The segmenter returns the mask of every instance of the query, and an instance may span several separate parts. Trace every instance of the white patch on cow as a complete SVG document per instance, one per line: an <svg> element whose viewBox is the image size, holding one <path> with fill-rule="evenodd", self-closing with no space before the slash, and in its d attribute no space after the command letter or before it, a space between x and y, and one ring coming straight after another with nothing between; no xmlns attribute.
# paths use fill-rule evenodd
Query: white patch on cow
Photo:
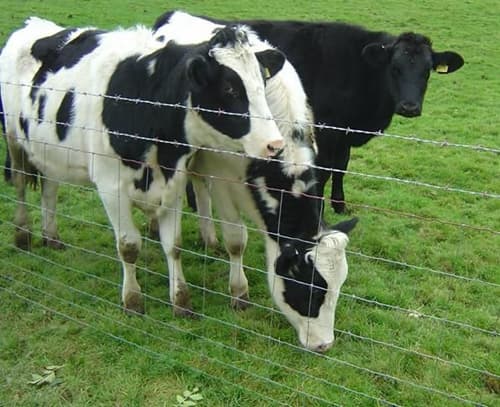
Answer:
<svg viewBox="0 0 500 407"><path fill-rule="evenodd" d="M280 203L278 199L274 198L270 193L265 182L265 177L259 177L254 180L255 187L257 185L257 190L260 197L264 203L267 210L273 214L276 214Z"/></svg>
<svg viewBox="0 0 500 407"><path fill-rule="evenodd" d="M297 141L286 141L283 153L283 161L281 165L284 174L285 174L289 177L296 177L313 166L315 157L310 145L305 145Z"/></svg>
<svg viewBox="0 0 500 407"><path fill-rule="evenodd" d="M155 73L157 60L155 59L154 59L150 61L147 67L147 69L149 76L153 76L154 74Z"/></svg>
<svg viewBox="0 0 500 407"><path fill-rule="evenodd" d="M298 198L305 193L306 193L318 182L314 179L306 183L302 180L298 179L296 180L295 180L291 188L292 195L297 198Z"/></svg>

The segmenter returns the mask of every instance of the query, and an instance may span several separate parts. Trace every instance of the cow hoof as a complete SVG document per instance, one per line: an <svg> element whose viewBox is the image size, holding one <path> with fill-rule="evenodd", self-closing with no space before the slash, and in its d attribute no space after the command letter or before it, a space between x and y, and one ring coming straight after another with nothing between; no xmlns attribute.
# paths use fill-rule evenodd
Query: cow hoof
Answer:
<svg viewBox="0 0 500 407"><path fill-rule="evenodd" d="M145 313L144 301L141 292L131 292L127 294L123 304L125 312L130 315L141 315Z"/></svg>
<svg viewBox="0 0 500 407"><path fill-rule="evenodd" d="M29 251L31 250L31 233L26 231L27 230L16 230L15 235L15 246L22 250Z"/></svg>
<svg viewBox="0 0 500 407"><path fill-rule="evenodd" d="M335 213L340 214L344 214L348 213L348 210L344 202L332 201L331 204L331 206Z"/></svg>
<svg viewBox="0 0 500 407"><path fill-rule="evenodd" d="M192 310L189 306L189 308L178 306L174 306L173 308L173 312L175 317L188 318L194 319L198 317L197 316Z"/></svg>
<svg viewBox="0 0 500 407"><path fill-rule="evenodd" d="M42 245L52 249L61 250L65 249L65 247L64 243L57 238L52 238L44 237L42 240Z"/></svg>
<svg viewBox="0 0 500 407"><path fill-rule="evenodd" d="M242 311L250 307L251 303L249 302L249 298L248 293L246 293L238 297L232 297L231 300L231 307L235 310L239 311L241 310Z"/></svg>

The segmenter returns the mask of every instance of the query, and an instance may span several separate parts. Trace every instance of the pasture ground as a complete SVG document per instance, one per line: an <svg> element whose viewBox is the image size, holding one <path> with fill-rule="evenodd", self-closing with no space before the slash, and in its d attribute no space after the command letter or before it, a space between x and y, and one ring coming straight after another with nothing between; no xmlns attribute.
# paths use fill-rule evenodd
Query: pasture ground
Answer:
<svg viewBox="0 0 500 407"><path fill-rule="evenodd" d="M361 219L351 238L349 260L350 272L336 311L337 344L323 357L296 349L295 333L283 317L257 305L244 312L233 312L226 297L211 292L227 292L227 266L224 251L208 251L199 243L194 216L184 216L184 246L195 253L183 255L186 277L193 285L192 293L195 310L208 316L194 321L173 319L167 302L166 266L158 244L146 240L139 264L151 271L140 275L143 291L149 295L145 318L127 317L119 308L120 267L115 258L114 242L101 204L94 191L74 186L61 187L58 210L61 237L69 246L59 253L42 247L40 237L35 235L32 254L21 252L12 247L13 188L0 182L0 406L56 406L60 405L171 406L182 391L198 386L204 399L197 404L211 406L289 405L293 406L346 405L380 405L384 400L401 405L459 405L467 403L449 395L492 406L498 403L499 381L500 367L499 325L500 305L500 199L446 190L450 188L500 194L500 165L498 153L382 137L353 152L349 171L415 181L447 187L440 189L353 174L346 176L346 195L353 213ZM437 50L452 49L462 53L467 64L451 76L431 76L422 118L412 120L396 118L387 133L455 143L499 148L500 108L500 58L499 1L488 0L456 2L451 0L410 2L392 1L212 1L187 2L115 0L68 1L3 0L0 18L0 44L28 15L42 16L64 25L112 27L141 23L149 25L165 10L174 8L221 17L321 20L344 20L395 33L413 30L430 35ZM264 274L248 271L252 301L271 307ZM248 266L264 268L263 240L253 231L245 259ZM60 365L54 385L36 386L27 383L47 365ZM29 193L35 232L40 234L39 193ZM340 219L327 212L330 223ZM6 150L1 143L0 158ZM453 277L436 271L474 280Z"/></svg>

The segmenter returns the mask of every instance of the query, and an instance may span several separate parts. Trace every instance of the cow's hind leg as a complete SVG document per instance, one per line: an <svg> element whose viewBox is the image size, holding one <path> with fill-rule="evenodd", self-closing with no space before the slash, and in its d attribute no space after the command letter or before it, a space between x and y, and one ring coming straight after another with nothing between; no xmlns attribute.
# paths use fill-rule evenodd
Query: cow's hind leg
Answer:
<svg viewBox="0 0 500 407"><path fill-rule="evenodd" d="M144 302L141 288L136 279L136 262L140 252L142 242L140 233L133 221L131 203L126 192L119 190L110 190L110 184L101 186L97 185L99 193L105 207L106 211L114 230L118 254L122 263L123 271L122 301L125 311L134 314L144 314Z"/></svg>
<svg viewBox="0 0 500 407"><path fill-rule="evenodd" d="M209 188L211 187L200 177L193 177L192 182L199 219L200 234L203 241L209 248L215 248L218 244L214 223L212 220L212 206Z"/></svg>
<svg viewBox="0 0 500 407"><path fill-rule="evenodd" d="M230 259L230 266L229 289L231 296L231 306L235 309L240 310L245 309L249 306L248 281L243 269L243 256L246 246L248 238L247 230L245 224L236 224L232 222L222 222L222 228L224 243Z"/></svg>
<svg viewBox="0 0 500 407"><path fill-rule="evenodd" d="M29 217L26 205L26 186L30 172L35 170L29 164L25 152L21 147L15 144L15 141L9 139L9 148L12 166L11 169L12 180L16 190L17 207L16 209L14 222L15 228L15 245L19 248L25 250L31 250L31 221Z"/></svg>
<svg viewBox="0 0 500 407"><path fill-rule="evenodd" d="M64 249L64 244L60 241L57 229L56 214L57 195L58 187L58 182L42 177L41 176L42 199L41 198L42 205L42 231L43 245L46 246L57 249Z"/></svg>

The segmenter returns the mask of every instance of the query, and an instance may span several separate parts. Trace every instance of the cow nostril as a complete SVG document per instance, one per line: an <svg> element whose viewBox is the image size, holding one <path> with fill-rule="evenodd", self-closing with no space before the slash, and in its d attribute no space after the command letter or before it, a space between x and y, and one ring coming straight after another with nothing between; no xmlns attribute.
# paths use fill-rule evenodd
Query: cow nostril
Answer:
<svg viewBox="0 0 500 407"><path fill-rule="evenodd" d="M331 348L333 344L333 340L332 342L324 343L316 347L315 351L320 353L324 353L325 352Z"/></svg>
<svg viewBox="0 0 500 407"><path fill-rule="evenodd" d="M282 140L277 140L268 144L267 147L268 156L270 157L274 156L282 149L284 145L284 141Z"/></svg>

